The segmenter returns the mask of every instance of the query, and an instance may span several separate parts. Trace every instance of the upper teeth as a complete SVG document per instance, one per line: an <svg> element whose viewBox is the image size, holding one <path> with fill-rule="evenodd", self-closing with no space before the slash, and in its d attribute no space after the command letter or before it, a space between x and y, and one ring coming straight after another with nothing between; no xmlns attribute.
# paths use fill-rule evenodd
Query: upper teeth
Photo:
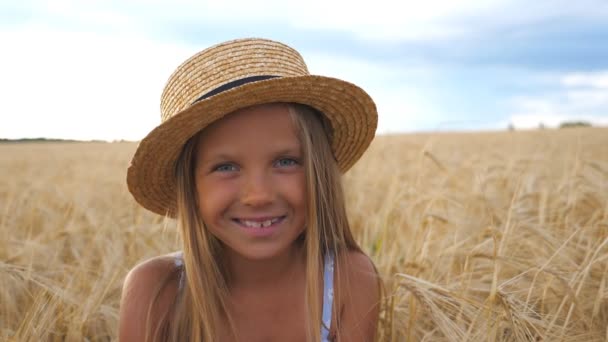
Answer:
<svg viewBox="0 0 608 342"><path fill-rule="evenodd" d="M280 219L278 218L274 218L269 220L261 221L257 221L243 220L239 221L246 226L250 227L257 228L267 227L274 223L275 223Z"/></svg>

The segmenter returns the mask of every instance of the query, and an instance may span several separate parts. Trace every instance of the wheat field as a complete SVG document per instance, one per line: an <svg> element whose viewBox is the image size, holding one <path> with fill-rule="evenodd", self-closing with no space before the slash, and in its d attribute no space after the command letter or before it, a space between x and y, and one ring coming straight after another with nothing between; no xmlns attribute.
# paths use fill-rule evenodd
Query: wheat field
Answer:
<svg viewBox="0 0 608 342"><path fill-rule="evenodd" d="M351 225L357 240L374 261L385 281L386 293L379 332L381 341L608 341L608 127L553 130L480 133L448 133L378 136L362 160L344 176ZM115 341L121 285L127 271L140 260L179 249L179 241L172 222L153 215L138 206L127 191L125 181L126 168L136 145L131 143L0 144L0 341Z"/></svg>

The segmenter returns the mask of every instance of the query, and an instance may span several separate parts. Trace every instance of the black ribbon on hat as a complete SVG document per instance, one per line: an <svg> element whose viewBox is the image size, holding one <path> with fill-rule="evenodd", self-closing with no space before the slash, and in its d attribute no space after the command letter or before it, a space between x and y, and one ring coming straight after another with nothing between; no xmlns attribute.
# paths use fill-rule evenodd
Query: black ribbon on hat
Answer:
<svg viewBox="0 0 608 342"><path fill-rule="evenodd" d="M266 75L260 75L258 76L252 76L239 79L226 83L204 94L200 97L195 100L191 105L217 94L242 85L249 83L265 80L280 77L282 76Z"/></svg>

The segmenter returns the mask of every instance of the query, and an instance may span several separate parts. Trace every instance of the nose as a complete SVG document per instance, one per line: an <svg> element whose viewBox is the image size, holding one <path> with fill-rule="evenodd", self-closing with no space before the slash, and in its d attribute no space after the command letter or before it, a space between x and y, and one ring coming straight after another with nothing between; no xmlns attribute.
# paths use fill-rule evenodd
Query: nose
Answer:
<svg viewBox="0 0 608 342"><path fill-rule="evenodd" d="M274 192L272 183L268 176L263 173L253 173L245 177L242 189L242 203L248 206L257 207L263 206L272 203L274 196Z"/></svg>

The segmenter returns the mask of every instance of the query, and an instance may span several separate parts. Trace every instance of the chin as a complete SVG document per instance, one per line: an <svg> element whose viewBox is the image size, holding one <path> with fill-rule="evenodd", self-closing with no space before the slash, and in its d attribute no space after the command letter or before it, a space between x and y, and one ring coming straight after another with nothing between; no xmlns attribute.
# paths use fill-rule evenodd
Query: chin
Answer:
<svg viewBox="0 0 608 342"><path fill-rule="evenodd" d="M267 260L279 257L282 257L290 252L290 250L295 250L298 245L295 241L288 246L280 246L282 247L274 246L259 246L246 248L242 248L236 249L228 247L230 253L234 253L243 258L252 261L260 261Z"/></svg>

